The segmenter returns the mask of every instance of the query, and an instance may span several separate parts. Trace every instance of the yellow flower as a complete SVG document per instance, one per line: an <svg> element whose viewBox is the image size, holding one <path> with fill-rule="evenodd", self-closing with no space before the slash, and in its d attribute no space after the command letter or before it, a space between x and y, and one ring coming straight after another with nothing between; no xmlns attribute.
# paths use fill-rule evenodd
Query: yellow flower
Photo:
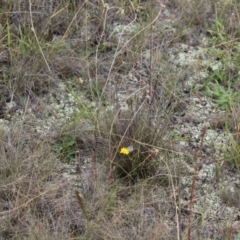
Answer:
<svg viewBox="0 0 240 240"><path fill-rule="evenodd" d="M124 148L121 148L120 153L123 154L127 155L131 152L127 149L129 148L122 147Z"/></svg>

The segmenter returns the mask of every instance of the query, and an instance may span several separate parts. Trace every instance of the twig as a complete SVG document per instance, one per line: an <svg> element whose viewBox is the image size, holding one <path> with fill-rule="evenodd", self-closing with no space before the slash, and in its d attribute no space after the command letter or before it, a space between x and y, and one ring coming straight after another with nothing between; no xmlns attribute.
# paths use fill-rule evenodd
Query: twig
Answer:
<svg viewBox="0 0 240 240"><path fill-rule="evenodd" d="M40 51L42 55L46 65L49 71L50 73L51 71L51 70L46 58L45 57L45 56L40 45L36 32L34 26L33 22L33 18L31 6L32 6L31 0L29 0L29 11L30 15L31 29L33 31L34 35L35 38Z"/></svg>

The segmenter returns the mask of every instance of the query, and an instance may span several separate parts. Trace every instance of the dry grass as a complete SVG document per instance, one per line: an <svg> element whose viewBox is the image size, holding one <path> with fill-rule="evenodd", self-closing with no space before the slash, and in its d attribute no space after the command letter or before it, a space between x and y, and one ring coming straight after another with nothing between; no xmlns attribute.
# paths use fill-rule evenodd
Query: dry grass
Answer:
<svg viewBox="0 0 240 240"><path fill-rule="evenodd" d="M49 143L42 140L32 140L38 138L29 134L27 129L21 123L12 128L10 132L2 132L1 143L1 184L0 188L1 202L1 238L6 239L20 239L24 238L33 239L52 239L56 238L64 239L68 236L70 228L75 228L75 224L78 225L78 221L75 214L81 214L77 213L78 209L77 204L71 206L71 198L67 197L68 192L66 184L62 178L56 174L57 165L60 165L56 158L51 152ZM79 232L81 228L80 224Z"/></svg>
<svg viewBox="0 0 240 240"><path fill-rule="evenodd" d="M173 137L173 130L178 118L188 107L190 96L203 96L201 89L186 90L184 81L186 77L196 70L202 70L195 63L180 70L169 61L171 53L169 49L186 44L189 48L204 45L201 41L200 35L209 36L205 54L211 52L214 60L222 61L224 71L211 83L230 88L235 92L239 90L238 72L239 58L239 18L240 8L237 1L225 1L219 2L187 0L151 1L129 1L117 0L107 4L103 1L57 1L55 6L52 1L41 1L26 0L21 4L14 1L0 1L0 119L3 126L7 124L9 128L1 127L0 142L1 153L0 160L0 239L7 239L189 239L238 239L239 230L233 215L225 221L212 222L203 215L210 211L205 205L206 212L195 211L194 207L201 198L197 181L199 172L205 162L201 162L204 157L205 131L200 140L200 145L184 152L179 151L179 138ZM49 93L57 95L59 83L64 83L68 93L74 96L80 111L75 113L53 136L36 134L33 127L36 118L31 119L31 109L40 98L47 98ZM220 173L223 164L233 171L239 171L239 144L235 140L226 159L214 160ZM239 188L232 194L231 189L221 187L222 176L217 177L218 191L224 205L239 207ZM226 106L231 106L231 112L236 126L234 131L238 130L238 101L230 99ZM122 146L126 148L132 145L134 150L126 155L120 153ZM12 101L16 102L19 113L15 109L7 107ZM226 99L223 91L218 94L218 101ZM191 180L184 186L183 181L189 175ZM81 92L87 100L87 105L79 96ZM37 117L47 117L39 109ZM193 166L194 172L190 172L186 165ZM73 172L63 170L72 166ZM227 162L235 163L230 167Z"/></svg>

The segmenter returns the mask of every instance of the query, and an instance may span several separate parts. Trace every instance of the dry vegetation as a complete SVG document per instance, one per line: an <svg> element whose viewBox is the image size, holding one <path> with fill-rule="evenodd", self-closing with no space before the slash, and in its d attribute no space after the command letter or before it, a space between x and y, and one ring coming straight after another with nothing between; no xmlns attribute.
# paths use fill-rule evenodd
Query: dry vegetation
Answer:
<svg viewBox="0 0 240 240"><path fill-rule="evenodd" d="M239 180L233 190L227 187L240 172L239 119L239 93L240 79L239 75L240 49L239 45L240 29L240 6L237 0L202 1L192 0L115 0L111 1L97 0L80 1L74 0L20 0L0 0L0 150L0 239L141 239L222 239L227 240L240 238L240 195ZM175 129L187 122L191 125L199 124L189 112L193 99L208 99L221 114L209 119L209 125L200 128L197 144L182 133L176 133ZM50 94L57 102L65 93L74 97L75 104L71 116L58 124L59 115L48 131L38 131L40 121L54 115L49 109ZM200 174L207 161L214 164L213 180L207 183L219 197L218 214L207 215L211 208L201 199L207 177L199 184ZM231 134L232 138L216 157L205 139L212 130ZM182 52L203 49L202 57L196 60L182 59L188 64L175 63L173 57L181 46L189 46ZM192 77L205 69L208 74L189 86L188 81ZM201 64L207 59L221 64L221 68ZM64 92L60 92L60 85L64 87ZM230 209L232 213L226 213L225 209ZM189 145L181 146L184 141ZM188 176L189 182L184 181Z"/></svg>

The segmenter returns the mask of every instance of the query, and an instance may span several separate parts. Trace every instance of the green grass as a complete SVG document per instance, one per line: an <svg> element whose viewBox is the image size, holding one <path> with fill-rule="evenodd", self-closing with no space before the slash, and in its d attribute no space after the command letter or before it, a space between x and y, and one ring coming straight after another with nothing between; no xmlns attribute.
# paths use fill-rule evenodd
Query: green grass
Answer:
<svg viewBox="0 0 240 240"><path fill-rule="evenodd" d="M240 169L240 150L239 139L237 135L237 138L232 140L230 149L227 151L225 153L226 160L234 167L237 169Z"/></svg>
<svg viewBox="0 0 240 240"><path fill-rule="evenodd" d="M217 81L207 84L209 85L205 87L206 89L206 95L210 97L216 104L219 109L224 110L230 110L231 106L235 104L238 100L239 99L239 95L238 92L234 91L231 87L227 87L227 88L221 85Z"/></svg>

